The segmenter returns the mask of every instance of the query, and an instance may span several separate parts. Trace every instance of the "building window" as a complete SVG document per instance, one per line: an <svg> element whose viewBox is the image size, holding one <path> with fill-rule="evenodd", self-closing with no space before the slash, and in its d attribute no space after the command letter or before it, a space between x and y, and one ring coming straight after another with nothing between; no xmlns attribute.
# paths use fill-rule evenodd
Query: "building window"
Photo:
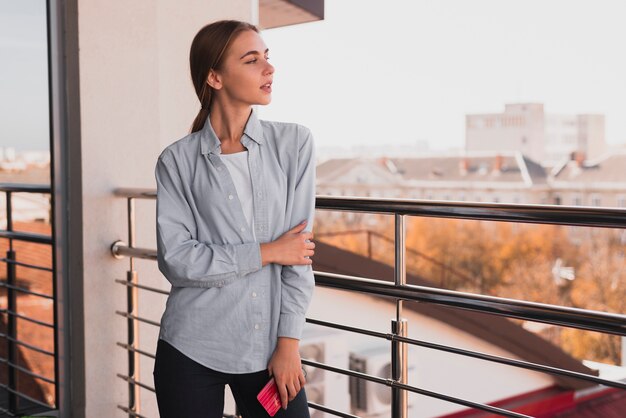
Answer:
<svg viewBox="0 0 626 418"><path fill-rule="evenodd" d="M574 206L581 206L582 204L582 198L580 196L576 196L573 198L573 202L572 202Z"/></svg>
<svg viewBox="0 0 626 418"><path fill-rule="evenodd" d="M619 196L618 199L618 204L617 202L618 207L622 207L622 208L626 207L626 197L624 196Z"/></svg>
<svg viewBox="0 0 626 418"><path fill-rule="evenodd" d="M555 196L554 200L554 204L556 205L560 205L562 204L562 200L560 196L556 195L558 196Z"/></svg>
<svg viewBox="0 0 626 418"><path fill-rule="evenodd" d="M598 195L592 197L592 206L601 206L601 199Z"/></svg>

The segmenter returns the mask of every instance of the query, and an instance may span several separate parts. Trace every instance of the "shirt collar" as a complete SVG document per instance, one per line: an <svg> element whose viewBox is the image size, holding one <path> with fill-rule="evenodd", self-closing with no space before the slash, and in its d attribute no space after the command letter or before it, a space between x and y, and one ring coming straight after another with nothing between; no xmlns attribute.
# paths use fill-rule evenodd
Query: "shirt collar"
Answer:
<svg viewBox="0 0 626 418"><path fill-rule="evenodd" d="M220 141L211 125L209 116L208 115L201 131L201 154L218 153L217 150L221 145L221 141ZM256 142L260 145L264 143L263 128L257 116L257 110L253 107L244 129L244 134Z"/></svg>

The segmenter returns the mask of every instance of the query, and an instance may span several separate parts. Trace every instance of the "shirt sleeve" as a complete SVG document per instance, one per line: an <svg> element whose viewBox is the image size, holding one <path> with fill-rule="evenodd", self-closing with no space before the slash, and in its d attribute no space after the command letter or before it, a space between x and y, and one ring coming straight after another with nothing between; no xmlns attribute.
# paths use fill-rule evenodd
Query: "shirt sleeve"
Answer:
<svg viewBox="0 0 626 418"><path fill-rule="evenodd" d="M304 327L306 311L310 303L315 283L312 265L283 265L281 272L281 305L278 329L278 336L300 339ZM312 231L315 215L315 201L316 197L315 184L316 171L315 164L315 152L313 138L309 130L305 127L306 131L300 140L302 143L299 148L297 163L297 176L295 186L293 211L290 218L289 229L293 228L306 218L307 224L303 231Z"/></svg>
<svg viewBox="0 0 626 418"><path fill-rule="evenodd" d="M155 170L155 176L157 184L157 200L156 204L157 218L157 254L158 268L174 287L195 287L206 288L223 286L243 276L262 269L260 246L258 242L239 244L208 244L196 240L196 223L185 193L183 182L174 161L168 161L163 154L158 158Z"/></svg>

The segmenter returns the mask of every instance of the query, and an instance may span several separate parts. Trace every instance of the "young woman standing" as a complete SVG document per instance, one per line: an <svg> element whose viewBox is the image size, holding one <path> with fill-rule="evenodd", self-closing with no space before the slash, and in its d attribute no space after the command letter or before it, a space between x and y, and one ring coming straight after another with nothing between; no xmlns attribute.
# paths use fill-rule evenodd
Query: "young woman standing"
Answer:
<svg viewBox="0 0 626 418"><path fill-rule="evenodd" d="M312 231L315 205L315 160L313 139L309 129L299 124L259 120L253 106L270 104L274 67L269 63L268 50L256 27L245 22L226 20L212 23L202 28L192 42L190 54L191 76L201 107L189 134L170 145L159 156L155 170L157 185L157 244L159 269L172 286L161 322L154 369L155 390L161 417L222 417L225 385L229 385L244 418L269 416L255 397L273 375L277 385L283 407L275 417L309 417L298 345L314 286L311 257L315 248Z"/></svg>

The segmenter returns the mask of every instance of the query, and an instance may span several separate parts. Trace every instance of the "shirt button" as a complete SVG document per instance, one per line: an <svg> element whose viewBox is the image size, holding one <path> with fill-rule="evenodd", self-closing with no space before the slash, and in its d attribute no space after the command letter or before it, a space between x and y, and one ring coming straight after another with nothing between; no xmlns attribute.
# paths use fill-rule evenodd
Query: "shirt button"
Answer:
<svg viewBox="0 0 626 418"><path fill-rule="evenodd" d="M259 226L258 228L261 232L263 230L263 226Z"/></svg>
<svg viewBox="0 0 626 418"><path fill-rule="evenodd" d="M242 232L245 231L245 227L241 227L240 229Z"/></svg>
<svg viewBox="0 0 626 418"><path fill-rule="evenodd" d="M233 199L233 195L231 194L227 197L231 200Z"/></svg>
<svg viewBox="0 0 626 418"><path fill-rule="evenodd" d="M252 297L255 298L257 297L257 293L256 292L252 292Z"/></svg>
<svg viewBox="0 0 626 418"><path fill-rule="evenodd" d="M220 171L222 170L222 167L218 167L217 170Z"/></svg>
<svg viewBox="0 0 626 418"><path fill-rule="evenodd" d="M254 327L254 328L258 330L259 328L259 324L255 324Z"/></svg>
<svg viewBox="0 0 626 418"><path fill-rule="evenodd" d="M262 194L263 193L259 192L256 194L260 197Z"/></svg>

